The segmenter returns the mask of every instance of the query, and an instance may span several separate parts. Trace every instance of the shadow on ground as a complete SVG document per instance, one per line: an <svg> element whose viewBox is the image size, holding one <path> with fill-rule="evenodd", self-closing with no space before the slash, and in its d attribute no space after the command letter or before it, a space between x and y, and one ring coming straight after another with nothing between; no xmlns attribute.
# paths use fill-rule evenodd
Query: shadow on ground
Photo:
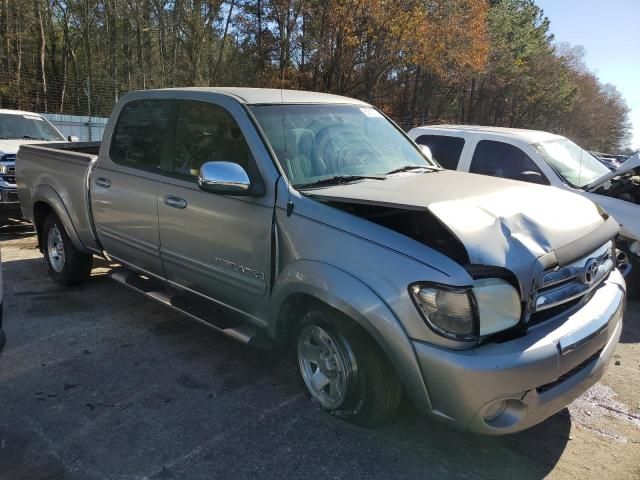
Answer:
<svg viewBox="0 0 640 480"><path fill-rule="evenodd" d="M66 289L50 281L42 258L19 259L15 253L3 265L4 275L6 348L0 359L0 479L96 479L181 478L196 479L225 478L347 478L351 479L426 478L542 478L551 472L567 447L572 422L566 409L528 431L506 437L477 436L452 430L420 413L405 399L395 422L376 430L365 430L325 415L303 392L296 365L279 357L243 346L106 279L109 263L96 258L94 274L85 285ZM33 258L34 240L10 243L15 250L27 248ZM628 333L630 342L637 333Z"/></svg>
<svg viewBox="0 0 640 480"><path fill-rule="evenodd" d="M19 479L187 478L192 479L227 478L408 478L542 478L554 468L567 445L571 423L566 409L531 430L507 437L485 437L458 432L418 413L408 400L403 403L396 422L376 430L364 430L323 414L303 392L295 365L269 354L245 347L107 280L104 275L94 275L86 285L64 290L49 280L41 259L14 260L4 264L7 346L0 362L0 478Z"/></svg>
<svg viewBox="0 0 640 480"><path fill-rule="evenodd" d="M625 343L640 343L640 322L636 321L640 318L640 302L628 302L624 317L623 328L621 333L620 342Z"/></svg>

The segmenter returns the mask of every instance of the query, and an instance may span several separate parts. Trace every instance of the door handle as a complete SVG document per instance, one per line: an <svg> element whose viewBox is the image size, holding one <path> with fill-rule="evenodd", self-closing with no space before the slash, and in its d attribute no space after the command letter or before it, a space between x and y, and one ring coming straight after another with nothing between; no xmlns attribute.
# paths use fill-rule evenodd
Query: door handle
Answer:
<svg viewBox="0 0 640 480"><path fill-rule="evenodd" d="M108 188L111 186L111 182L109 179L102 177L98 177L95 182L96 185L104 188Z"/></svg>
<svg viewBox="0 0 640 480"><path fill-rule="evenodd" d="M168 195L164 197L164 203L168 206L173 208L182 209L183 209L187 207L187 201L179 197L170 195Z"/></svg>

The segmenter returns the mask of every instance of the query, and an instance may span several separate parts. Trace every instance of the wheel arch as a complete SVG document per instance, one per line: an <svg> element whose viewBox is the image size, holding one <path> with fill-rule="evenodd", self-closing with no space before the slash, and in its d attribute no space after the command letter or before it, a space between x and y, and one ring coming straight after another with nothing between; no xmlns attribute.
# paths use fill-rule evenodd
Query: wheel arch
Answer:
<svg viewBox="0 0 640 480"><path fill-rule="evenodd" d="M386 355L399 377L406 391L418 406L431 410L427 389L411 342L397 318L379 296L369 287L357 278L335 266L315 261L300 260L289 265L279 274L272 296L273 313L268 326L269 336L281 342L287 341L302 313L315 306L325 305L345 315L366 330Z"/></svg>
<svg viewBox="0 0 640 480"><path fill-rule="evenodd" d="M53 213L58 217L75 247L82 251L86 251L85 247L82 243L61 198L53 188L47 185L40 185L33 196L32 203L32 212L34 225L36 229L39 249L43 251L42 240L42 228L45 220L49 214Z"/></svg>

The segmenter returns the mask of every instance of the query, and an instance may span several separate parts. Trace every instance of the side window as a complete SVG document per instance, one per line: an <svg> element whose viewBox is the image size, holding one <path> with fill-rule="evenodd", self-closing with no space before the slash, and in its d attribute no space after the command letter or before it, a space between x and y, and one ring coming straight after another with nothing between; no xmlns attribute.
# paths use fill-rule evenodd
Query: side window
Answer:
<svg viewBox="0 0 640 480"><path fill-rule="evenodd" d="M470 166L470 173L474 173L494 176L549 185L549 183L544 175L527 154L519 148L509 144L497 141L483 140L477 144Z"/></svg>
<svg viewBox="0 0 640 480"><path fill-rule="evenodd" d="M138 100L126 104L119 116L111 142L109 155L113 162L147 170L160 170L162 163L162 154L166 140L170 138L174 105L171 101L161 100Z"/></svg>
<svg viewBox="0 0 640 480"><path fill-rule="evenodd" d="M201 165L207 162L224 161L237 163L247 170L251 159L251 154L246 141L238 125L229 112L219 106L207 102L191 101L178 101L178 112L173 153L173 160L172 171L177 174L196 178Z"/></svg>
<svg viewBox="0 0 640 480"><path fill-rule="evenodd" d="M416 143L428 146L431 150L434 159L445 168L454 170L457 169L458 164L465 142L463 138L450 136L438 135L422 135L416 139Z"/></svg>

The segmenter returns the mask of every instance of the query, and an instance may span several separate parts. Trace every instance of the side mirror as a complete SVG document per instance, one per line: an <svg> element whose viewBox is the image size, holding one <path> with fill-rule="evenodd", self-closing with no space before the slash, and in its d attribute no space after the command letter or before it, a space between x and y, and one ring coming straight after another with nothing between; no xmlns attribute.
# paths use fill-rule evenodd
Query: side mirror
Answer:
<svg viewBox="0 0 640 480"><path fill-rule="evenodd" d="M67 138L68 142L79 142L79 138L80 137L76 136L69 135Z"/></svg>
<svg viewBox="0 0 640 480"><path fill-rule="evenodd" d="M241 195L251 195L250 189L251 183L248 175L244 168L236 163L223 161L217 161L215 162L206 162L200 168L197 182L200 189L207 192L220 194Z"/></svg>
<svg viewBox="0 0 640 480"><path fill-rule="evenodd" d="M430 161L434 161L432 153L430 148L426 145L420 145L420 147L423 153Z"/></svg>
<svg viewBox="0 0 640 480"><path fill-rule="evenodd" d="M518 176L514 179L518 180L536 184L545 185L549 185L549 182L545 179L541 173L533 171L524 171L517 175Z"/></svg>

